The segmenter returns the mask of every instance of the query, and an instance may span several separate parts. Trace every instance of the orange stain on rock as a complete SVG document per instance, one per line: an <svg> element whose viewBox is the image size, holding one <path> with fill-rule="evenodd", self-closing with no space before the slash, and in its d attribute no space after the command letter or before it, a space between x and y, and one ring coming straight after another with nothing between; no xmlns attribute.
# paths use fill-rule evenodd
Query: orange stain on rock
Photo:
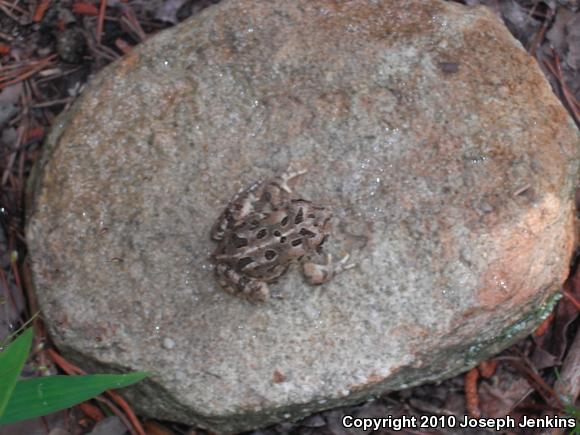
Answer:
<svg viewBox="0 0 580 435"><path fill-rule="evenodd" d="M569 262L574 248L573 215L570 208L561 205L556 196L547 194L540 203L530 209L516 228L500 228L492 237L499 246L498 252L502 252L503 256L491 262L482 280L484 282L476 294L477 305L492 309L501 304L507 304L514 306L529 300L533 293L542 291L547 285L555 288L554 284L564 281L569 271ZM541 246L551 246L555 237L560 237L560 243L565 244L565 258L551 258L551 252L544 251ZM557 235L551 231L550 227L558 228L557 220L567 219L566 230ZM550 281L550 277L556 277ZM567 218L563 217L567 213Z"/></svg>

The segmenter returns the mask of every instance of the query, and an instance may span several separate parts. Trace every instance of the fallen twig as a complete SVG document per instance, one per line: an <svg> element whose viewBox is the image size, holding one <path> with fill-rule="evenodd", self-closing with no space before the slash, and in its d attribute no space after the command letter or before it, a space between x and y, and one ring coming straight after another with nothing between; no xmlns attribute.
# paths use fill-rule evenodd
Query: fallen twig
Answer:
<svg viewBox="0 0 580 435"><path fill-rule="evenodd" d="M554 385L554 389L562 402L568 404L573 405L580 393L580 334L576 334L576 336L570 347L566 356L563 362L559 378L556 381Z"/></svg>
<svg viewBox="0 0 580 435"><path fill-rule="evenodd" d="M0 90L11 85L18 83L26 79L31 77L42 70L52 65L53 62L57 57L56 53L43 59L36 61L32 61L24 62L13 65L9 65L0 67Z"/></svg>
<svg viewBox="0 0 580 435"><path fill-rule="evenodd" d="M50 0L41 0L38 4L32 19L34 23L35 22L40 22L43 18L50 4Z"/></svg>
<svg viewBox="0 0 580 435"><path fill-rule="evenodd" d="M557 409L562 409L564 408L563 404L553 388L544 381L528 358L521 356L500 356L495 359L508 362L522 374L537 393L541 395L545 402L549 404L553 404L553 407Z"/></svg>
<svg viewBox="0 0 580 435"><path fill-rule="evenodd" d="M464 387L466 404L466 408L468 413L471 417L478 418L481 416L481 413L479 405L479 396L477 390L477 382L480 375L479 371L476 366L470 370L465 376L464 383Z"/></svg>
<svg viewBox="0 0 580 435"><path fill-rule="evenodd" d="M580 123L580 103L576 100L574 96L570 91L565 83L563 75L561 68L559 56L552 49L553 64L547 61L544 61L544 65L547 67L557 80L559 84L561 90L565 101L566 102L571 113L577 123Z"/></svg>
<svg viewBox="0 0 580 435"><path fill-rule="evenodd" d="M563 294L566 299L571 302L578 311L580 311L580 301L578 301L574 295L569 292L565 290L563 290Z"/></svg>
<svg viewBox="0 0 580 435"><path fill-rule="evenodd" d="M478 369L482 377L487 378L488 378L492 377L496 370L498 365L498 361L494 359L490 359L490 360L483 361L479 364Z"/></svg>
<svg viewBox="0 0 580 435"><path fill-rule="evenodd" d="M77 2L73 4L72 9L73 14L76 14L90 16L97 16L99 15L99 11L94 5L90 3L81 2Z"/></svg>
<svg viewBox="0 0 580 435"><path fill-rule="evenodd" d="M101 42L102 35L103 29L104 24L105 12L107 5L107 0L101 0L98 19L97 23L97 27L96 36L97 44L100 44Z"/></svg>
<svg viewBox="0 0 580 435"><path fill-rule="evenodd" d="M555 317L555 310L553 310L548 316L539 326L534 332L533 334L535 337L539 337L545 334L548 329L552 323Z"/></svg>

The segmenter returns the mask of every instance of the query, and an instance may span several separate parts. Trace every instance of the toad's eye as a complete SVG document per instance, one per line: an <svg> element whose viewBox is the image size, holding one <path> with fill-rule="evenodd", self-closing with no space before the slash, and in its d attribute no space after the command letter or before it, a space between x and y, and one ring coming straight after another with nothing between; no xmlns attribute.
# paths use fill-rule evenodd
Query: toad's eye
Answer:
<svg viewBox="0 0 580 435"><path fill-rule="evenodd" d="M240 248L245 247L248 245L248 240L245 238L240 237L236 234L233 234L233 241L232 239L233 244L236 248Z"/></svg>

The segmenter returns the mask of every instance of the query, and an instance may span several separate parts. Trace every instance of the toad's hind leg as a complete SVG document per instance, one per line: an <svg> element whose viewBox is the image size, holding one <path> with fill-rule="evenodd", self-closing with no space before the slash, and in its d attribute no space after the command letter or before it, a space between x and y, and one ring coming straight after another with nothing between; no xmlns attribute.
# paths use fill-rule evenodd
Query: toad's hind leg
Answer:
<svg viewBox="0 0 580 435"><path fill-rule="evenodd" d="M220 285L225 291L235 296L241 297L255 303L267 301L269 295L269 289L266 283L255 279L243 276L228 266L220 263L215 269L217 278Z"/></svg>
<svg viewBox="0 0 580 435"><path fill-rule="evenodd" d="M332 258L329 253L326 257L326 264L319 264L311 262L304 262L302 265L303 274L307 282L312 285L317 285L322 284L328 281L338 274L355 267L355 264L348 264L348 262L350 255L345 255L342 259L335 263L332 263Z"/></svg>

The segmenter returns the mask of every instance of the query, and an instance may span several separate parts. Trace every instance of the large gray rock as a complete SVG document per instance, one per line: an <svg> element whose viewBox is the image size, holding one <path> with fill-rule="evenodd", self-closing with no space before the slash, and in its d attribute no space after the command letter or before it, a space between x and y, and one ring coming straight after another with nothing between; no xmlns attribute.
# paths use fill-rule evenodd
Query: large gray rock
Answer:
<svg viewBox="0 0 580 435"><path fill-rule="evenodd" d="M571 200L577 169L578 133L535 63L489 11L438 1L350 1L230 0L208 9L190 21L154 37L96 77L73 108L52 131L36 184L27 233L38 296L52 335L62 350L88 368L150 370L156 375L128 393L141 413L224 431L246 429L357 401L372 394L454 375L527 334L546 312L567 273L573 245L573 205ZM358 266L319 288L306 285L297 271L290 272L271 288L279 297L257 306L224 293L216 284L209 256L215 247L209 236L211 226L233 193L258 178L267 177L291 162L309 169L297 189L302 195L335 210L334 233L325 249L335 254L351 252Z"/></svg>

